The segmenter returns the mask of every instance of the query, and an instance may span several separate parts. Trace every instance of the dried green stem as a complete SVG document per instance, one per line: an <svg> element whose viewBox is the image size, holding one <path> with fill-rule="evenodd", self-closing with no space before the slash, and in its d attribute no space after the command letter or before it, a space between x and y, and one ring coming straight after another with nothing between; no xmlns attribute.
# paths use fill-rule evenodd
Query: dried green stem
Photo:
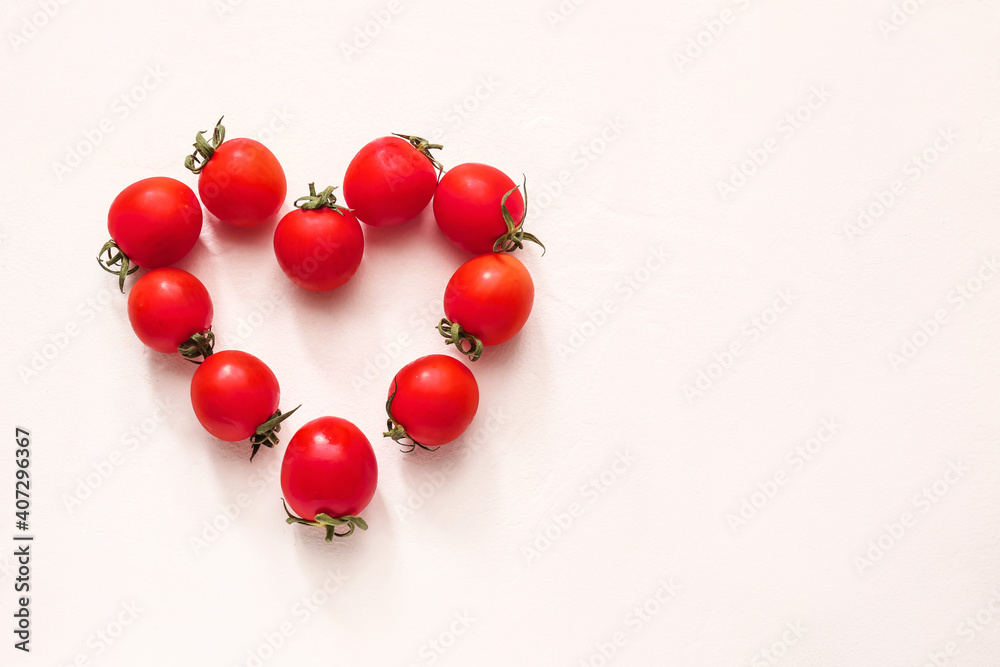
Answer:
<svg viewBox="0 0 1000 667"><path fill-rule="evenodd" d="M124 284L126 276L138 270L138 265L132 265L128 257L118 246L113 239L106 242L98 253L97 260L102 269L108 272L119 276L119 287L121 292L124 293ZM102 260L102 257L106 252L107 258Z"/></svg>
<svg viewBox="0 0 1000 667"><path fill-rule="evenodd" d="M394 133L392 135L405 139L414 147L426 156L438 172L438 179L439 181L443 173L443 166L430 152L430 150L438 150L443 149L443 145L430 143L425 139L416 136Z"/></svg>
<svg viewBox="0 0 1000 667"><path fill-rule="evenodd" d="M213 353L215 338L210 326L206 331L200 333L196 333L178 347L179 352L185 359L199 365Z"/></svg>
<svg viewBox="0 0 1000 667"><path fill-rule="evenodd" d="M543 249L543 257L545 253L545 245L534 235L523 231L523 227L527 212L526 176L522 185L516 186L505 194L501 200L501 214L507 227L506 233L497 239L493 247L493 252L511 252L516 249L522 249L524 240L539 244ZM524 191L524 212L520 221L515 222L512 215L506 205L507 200L519 187Z"/></svg>
<svg viewBox="0 0 1000 667"><path fill-rule="evenodd" d="M199 174L214 153L225 139L225 128L222 124L223 117L220 118L213 130L211 142L205 139L203 135L206 131L199 131L193 144L195 151L184 159L184 166L195 174Z"/></svg>
<svg viewBox="0 0 1000 667"><path fill-rule="evenodd" d="M434 451L438 447L428 447L418 442L408 435L405 429L402 425L395 421L391 411L391 407L398 388L398 382L394 377L393 384L393 390L386 402L386 411L388 416L387 423L387 431L383 433L383 437L389 437L400 445L404 453L411 453L417 446L428 451ZM401 441L408 438L409 443Z"/></svg>
<svg viewBox="0 0 1000 667"><path fill-rule="evenodd" d="M279 409L263 424L257 428L255 434L250 437L250 441L253 447L250 459L252 461L261 446L272 447L280 441L276 435L280 430L281 423L299 409L301 405L288 412L284 413Z"/></svg>
<svg viewBox="0 0 1000 667"><path fill-rule="evenodd" d="M324 513L317 513L313 522L291 514L286 502L282 499L283 505L287 515L286 524L300 524L310 526L316 526L324 528L326 532L326 541L331 542L334 537L346 537L352 534L356 528L367 530L368 526L365 520L360 516L350 515L339 517L332 517ZM340 533L336 532L336 527L348 525L348 531Z"/></svg>
<svg viewBox="0 0 1000 667"><path fill-rule="evenodd" d="M337 198L333 193L337 186L329 186L317 194L315 187L315 183L309 183L309 195L301 197L295 200L294 206L304 210L316 210L324 207L333 210L342 215L344 211L351 211L352 209L338 205Z"/></svg>
<svg viewBox="0 0 1000 667"><path fill-rule="evenodd" d="M459 351L473 362L479 359L483 351L484 346L480 339L472 334L464 330L460 324L456 322L452 322L446 318L442 318L437 327L438 332L446 339L446 344L454 344Z"/></svg>

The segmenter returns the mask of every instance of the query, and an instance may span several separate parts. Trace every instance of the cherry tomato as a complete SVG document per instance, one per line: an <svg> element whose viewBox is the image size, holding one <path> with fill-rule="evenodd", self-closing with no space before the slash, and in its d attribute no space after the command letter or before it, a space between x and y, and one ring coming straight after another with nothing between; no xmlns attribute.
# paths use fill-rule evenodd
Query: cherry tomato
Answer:
<svg viewBox="0 0 1000 667"><path fill-rule="evenodd" d="M120 286L123 292L124 276L140 267L149 269L167 266L180 260L193 248L199 237L203 219L201 206L194 192L184 183L168 177L152 177L138 181L127 187L115 198L109 210L107 227L112 239L102 249L101 254L107 253L107 259L98 258L105 270L120 275ZM120 269L113 267L120 263Z"/></svg>
<svg viewBox="0 0 1000 667"><path fill-rule="evenodd" d="M263 224L277 213L286 196L286 178L280 163L271 151L258 141L245 138L225 140L225 129L220 120L213 132L211 144L198 133L195 144L196 152L185 160L185 165L195 173L199 173L198 190L205 207L220 220L236 226L251 227Z"/></svg>
<svg viewBox="0 0 1000 667"><path fill-rule="evenodd" d="M442 148L417 137L402 137L398 135L379 138L365 145L353 158L346 171L343 184L346 203L361 221L372 226L395 226L413 219L427 206L435 192L439 165L429 153L430 149Z"/></svg>
<svg viewBox="0 0 1000 667"><path fill-rule="evenodd" d="M454 245L471 253L481 254L493 251L495 244L513 228L519 231L523 238L537 242L534 237L523 232L522 226L525 214L524 198L513 181L501 171L491 166L477 163L464 163L449 169L442 177L434 196L433 210L435 219L442 232ZM498 249L508 250L522 246L518 243L513 246L507 244ZM509 226L502 211L505 206L511 222ZM503 197L510 192L505 202Z"/></svg>
<svg viewBox="0 0 1000 667"><path fill-rule="evenodd" d="M532 279L525 266L517 258L505 253L488 253L469 260L459 267L448 282L444 297L444 309L447 317L439 326L439 331L474 361L480 356L483 347L504 343L518 333L528 319L533 304L534 288Z"/></svg>
<svg viewBox="0 0 1000 667"><path fill-rule="evenodd" d="M478 385L471 371L461 362L450 356L435 354L420 358L404 366L396 375L390 387L387 408L390 430L383 435L397 441L407 437L415 444L426 448L441 445L455 440L468 428L478 410L479 398Z"/></svg>
<svg viewBox="0 0 1000 667"><path fill-rule="evenodd" d="M301 427L289 441L282 460L280 479L282 492L287 503L299 517L290 516L289 522L328 527L327 539L345 534L332 531L335 525L346 525L351 533L356 526L366 529L364 521L357 522L358 516L369 504L375 493L378 474L377 461L371 444L359 428L349 421L338 417L326 416L312 420Z"/></svg>
<svg viewBox="0 0 1000 667"><path fill-rule="evenodd" d="M208 291L194 275L177 268L165 267L152 270L141 277L130 290L127 308L130 323L138 338L147 346L157 351L166 353L175 352L197 334L203 334L211 329L213 314L213 305Z"/></svg>
<svg viewBox="0 0 1000 667"><path fill-rule="evenodd" d="M330 187L316 195L314 184L310 184L311 195L295 202L300 208L284 215L276 227L273 242L275 253L280 267L294 283L308 290L321 291L333 289L347 282L355 273L363 257L364 238L360 223L350 210L336 205L336 199Z"/></svg>
<svg viewBox="0 0 1000 667"><path fill-rule="evenodd" d="M272 446L278 441L271 431L276 431L282 420L294 411L278 415L280 393L277 379L268 366L255 356L242 351L226 350L210 355L195 371L191 385L191 400L197 418L209 433L222 440L235 442L253 437L254 455L260 445ZM257 428L266 425L269 432L258 437Z"/></svg>

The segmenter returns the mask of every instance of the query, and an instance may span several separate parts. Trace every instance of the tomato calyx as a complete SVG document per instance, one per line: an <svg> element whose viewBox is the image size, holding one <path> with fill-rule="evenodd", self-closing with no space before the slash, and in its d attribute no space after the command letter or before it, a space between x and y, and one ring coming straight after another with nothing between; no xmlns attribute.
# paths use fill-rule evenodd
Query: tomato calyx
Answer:
<svg viewBox="0 0 1000 667"><path fill-rule="evenodd" d="M121 293L124 293L124 284L126 276L138 270L138 266L132 264L129 258L119 247L113 239L106 242L102 247L97 256L97 260L102 269L108 272L119 276L119 286ZM101 257L106 253L107 255L106 260Z"/></svg>
<svg viewBox="0 0 1000 667"><path fill-rule="evenodd" d="M387 431L383 433L383 437L389 437L398 444L400 445L404 453L412 453L417 447L429 451L435 451L438 447L429 447L418 442L408 435L404 427L396 421L392 415L391 408L394 399L398 388L398 382L394 377L393 384L393 390L386 402L386 411L388 416L387 423ZM405 439L409 439L409 444L401 441Z"/></svg>
<svg viewBox="0 0 1000 667"><path fill-rule="evenodd" d="M313 521L306 520L291 513L284 499L281 500L287 515L286 524L298 524L323 527L326 531L326 541L331 542L334 537L346 537L352 534L356 528L367 530L368 526L365 520L360 516L348 515L340 517L332 517L324 513L318 513ZM336 528L344 525L348 526L347 532L337 533Z"/></svg>
<svg viewBox="0 0 1000 667"><path fill-rule="evenodd" d="M446 339L446 344L454 344L457 350L474 362L479 359L483 351L484 346L480 339L462 328L460 324L456 322L452 322L446 318L442 318L437 327L438 332Z"/></svg>
<svg viewBox="0 0 1000 667"><path fill-rule="evenodd" d="M261 446L272 447L280 441L276 435L280 430L281 422L290 416L302 406L300 405L285 414L279 409L263 424L257 428L255 434L250 437L250 441L253 447L250 459L252 461Z"/></svg>
<svg viewBox="0 0 1000 667"><path fill-rule="evenodd" d="M523 231L523 226L527 213L526 176L522 185L517 185L503 196L501 200L501 214L507 227L506 233L497 239L493 247L493 252L511 252L517 249L523 249L523 241L529 241L537 244L543 248L543 257L546 251L544 244L533 234ZM524 191L525 208L521 220L515 223L506 203L507 199L520 188Z"/></svg>
<svg viewBox="0 0 1000 667"><path fill-rule="evenodd" d="M206 331L194 334L186 341L178 346L178 351L185 359L199 365L213 353L215 338L210 326ZM197 360L201 356L201 361Z"/></svg>
<svg viewBox="0 0 1000 667"><path fill-rule="evenodd" d="M405 139L415 148L426 156L438 172L438 181L443 174L444 167L430 152L430 150L438 150L443 149L443 145L430 143L425 139L415 136L394 133L392 135Z"/></svg>
<svg viewBox="0 0 1000 667"><path fill-rule="evenodd" d="M338 186L329 186L317 194L315 188L315 183L309 183L309 195L296 199L293 205L297 208L305 210L314 210L322 208L328 208L338 213L343 216L345 211L350 211L354 210L337 204L337 197L332 193Z"/></svg>
<svg viewBox="0 0 1000 667"><path fill-rule="evenodd" d="M184 159L184 166L195 174L200 174L205 165L214 154L214 153L225 139L225 128L222 124L223 117L220 118L213 130L211 142L205 139L203 135L206 131L199 131L193 144L195 151Z"/></svg>

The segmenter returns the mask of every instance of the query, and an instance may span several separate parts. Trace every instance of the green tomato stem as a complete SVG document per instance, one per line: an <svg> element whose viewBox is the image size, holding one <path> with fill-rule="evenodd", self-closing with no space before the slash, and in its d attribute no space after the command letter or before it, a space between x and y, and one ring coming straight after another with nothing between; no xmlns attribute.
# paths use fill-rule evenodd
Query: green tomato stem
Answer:
<svg viewBox="0 0 1000 667"><path fill-rule="evenodd" d="M386 402L386 411L388 416L387 423L387 431L383 433L383 437L389 437L394 441L401 446L401 450L405 453L412 453L417 447L429 451L434 451L438 448L426 446L418 442L408 435L405 429L402 425L395 421L391 411L391 407L398 388L398 382L394 377L393 384L393 390ZM401 441L408 438L409 443Z"/></svg>
<svg viewBox="0 0 1000 667"><path fill-rule="evenodd" d="M199 131L196 135L194 146L195 151L184 159L184 166L195 174L200 174L205 165L210 160L214 153L225 139L225 128L222 124L223 117L220 118L213 130L211 143L202 136L207 131Z"/></svg>
<svg viewBox="0 0 1000 667"><path fill-rule="evenodd" d="M210 326L206 331L194 334L186 341L178 347L178 351L185 359L199 365L213 353L215 338ZM201 361L197 360L201 356Z"/></svg>
<svg viewBox="0 0 1000 667"><path fill-rule="evenodd" d="M425 139L416 136L393 133L393 135L407 140L410 144L427 157L438 172L438 180L439 182L444 170L443 166L430 152L430 150L438 150L443 149L443 145L430 143Z"/></svg>
<svg viewBox="0 0 1000 667"><path fill-rule="evenodd" d="M473 362L479 359L483 351L484 346L480 339L472 334L464 330L460 324L456 322L451 322L448 318L443 318L436 327L438 331L446 340L446 344L454 344L459 351Z"/></svg>
<svg viewBox="0 0 1000 667"><path fill-rule="evenodd" d="M352 211L352 209L338 205L337 198L333 193L337 186L329 186L317 194L315 187L315 183L309 183L309 195L301 197L295 200L294 206L304 210L314 210L322 208L328 208L342 215L344 211Z"/></svg>
<svg viewBox="0 0 1000 667"><path fill-rule="evenodd" d="M281 422L285 420L301 407L301 405L288 412L284 413L279 409L263 424L257 428L255 434L250 437L250 441L253 447L250 459L252 461L261 446L272 447L280 441L276 435L280 430Z"/></svg>
<svg viewBox="0 0 1000 667"><path fill-rule="evenodd" d="M113 239L106 242L98 253L97 260L102 269L109 273L116 274L119 276L119 286L121 293L124 293L124 285L126 276L138 270L139 266L131 264L130 260ZM106 260L101 257L106 253L107 255Z"/></svg>
<svg viewBox="0 0 1000 667"><path fill-rule="evenodd" d="M501 202L501 214L507 227L506 233L497 239L493 247L493 252L511 252L516 249L522 249L524 240L539 244L543 249L543 257L546 250L544 245L535 235L522 231L527 212L526 176L522 175L524 179L523 184L512 189L503 196ZM506 205L507 200L518 188L522 188L524 192L525 209L520 221L515 222L512 215Z"/></svg>
<svg viewBox="0 0 1000 667"><path fill-rule="evenodd" d="M326 532L325 540L330 543L334 537L346 537L352 534L356 528L367 530L368 526L365 520L360 516L350 515L339 517L332 517L324 513L318 513L313 521L306 520L291 513L284 499L281 500L287 515L286 524L302 524L302 525L323 527ZM336 528L344 525L348 526L348 531L341 533L336 532Z"/></svg>

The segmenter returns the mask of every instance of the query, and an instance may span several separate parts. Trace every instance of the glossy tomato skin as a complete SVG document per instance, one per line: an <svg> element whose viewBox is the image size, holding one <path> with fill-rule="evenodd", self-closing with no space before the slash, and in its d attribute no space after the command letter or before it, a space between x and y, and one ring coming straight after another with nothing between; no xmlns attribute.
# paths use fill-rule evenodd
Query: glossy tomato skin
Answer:
<svg viewBox="0 0 1000 667"><path fill-rule="evenodd" d="M207 289L196 277L185 271L172 267L164 267L151 270L142 276L134 285L129 293L127 309L130 323L138 338L147 346L159 352L169 353L178 351L178 347L196 333L203 333L211 327L213 315L213 305Z"/></svg>
<svg viewBox="0 0 1000 667"><path fill-rule="evenodd" d="M503 196L517 185L500 170L488 165L477 163L464 163L449 169L442 177L434 196L433 210L435 219L442 232L454 245L471 253L480 254L491 252L497 239L508 231L501 212L501 203ZM517 190L508 197L506 205L515 224L520 225L525 213L525 204L521 191Z"/></svg>
<svg viewBox="0 0 1000 667"><path fill-rule="evenodd" d="M458 268L447 284L444 297L444 309L447 317L451 322L460 324L464 330L479 338L483 345L490 346L504 343L519 332L529 317L533 305L534 289L533 282L527 269L519 260L507 253L494 253L490 252L471 259Z"/></svg>
<svg viewBox="0 0 1000 667"><path fill-rule="evenodd" d="M108 230L111 237L132 263L147 269L167 266L180 260L193 248L200 234L203 218L201 206L194 192L184 183L168 177L151 177L136 182L124 189L113 201L108 213Z"/></svg>
<svg viewBox="0 0 1000 667"><path fill-rule="evenodd" d="M357 426L342 418L328 416L315 419L302 426L289 441L283 457L280 478L283 495L293 512L303 519L313 521L319 512L335 518L359 515L369 504L375 493L378 474L376 458L371 444Z"/></svg>
<svg viewBox="0 0 1000 667"><path fill-rule="evenodd" d="M279 162L272 152L259 142L244 137L224 141L205 164L199 176L198 187L202 202L211 213L222 221L240 227L253 227L264 223L276 214L284 201L287 188L286 177Z"/></svg>
<svg viewBox="0 0 1000 667"><path fill-rule="evenodd" d="M195 371L191 385L191 400L197 418L207 431L217 438L228 441L240 441L248 438L278 410L280 394L277 378L267 365L255 356L242 351L227 350L211 354Z"/></svg>
<svg viewBox="0 0 1000 667"><path fill-rule="evenodd" d="M400 225L414 218L427 206L434 194L437 183L437 173L429 158L404 139L392 136L377 139L364 146L351 161L344 176L343 191L347 206L352 209L359 220L369 225L381 227Z"/></svg>
<svg viewBox="0 0 1000 667"><path fill-rule="evenodd" d="M459 437L470 425L478 409L479 399L478 385L471 371L461 362L450 356L434 354L420 358L404 366L396 375L389 389L390 396L395 392L391 406L391 415L396 422L405 428L410 438L424 446L438 446L452 441Z"/></svg>
<svg viewBox="0 0 1000 667"><path fill-rule="evenodd" d="M324 207L316 210L296 209L283 216L276 227L273 242L277 260L284 273L297 285L311 291L323 291L333 289L345 283L354 275L362 260L364 249L364 238L361 226L354 214L347 210L337 211Z"/></svg>

